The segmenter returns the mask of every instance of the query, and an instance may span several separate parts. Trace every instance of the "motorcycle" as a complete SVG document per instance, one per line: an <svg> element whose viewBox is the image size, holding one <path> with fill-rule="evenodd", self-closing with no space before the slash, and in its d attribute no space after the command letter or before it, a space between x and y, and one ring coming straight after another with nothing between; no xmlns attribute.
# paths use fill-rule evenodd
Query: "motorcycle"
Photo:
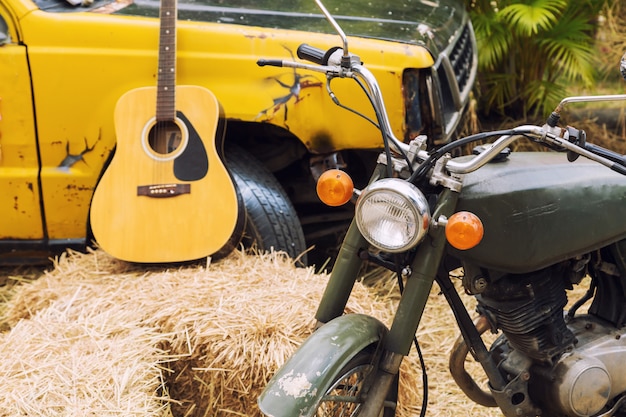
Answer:
<svg viewBox="0 0 626 417"><path fill-rule="evenodd" d="M326 74L328 94L332 78L350 78L362 85L373 106L385 146L366 188L352 191L343 171L331 170L321 176L317 187L321 200L330 205L343 204L356 195L354 218L341 246L316 314L317 328L270 380L257 402L262 412L269 416L395 416L400 365L414 344L419 349L415 335L433 283L437 283L455 317L461 335L450 352L450 371L456 383L471 400L486 407L499 407L506 417L550 415L574 417L626 415L626 156L589 143L583 130L558 125L563 107L570 102L626 100L624 95L570 97L563 100L542 126L527 125L464 137L436 149L428 149L424 135L404 144L392 134L379 85L357 56L349 51L346 35L320 1L315 1L341 38L343 46L326 51L305 44L298 48L298 58L311 63L260 59L257 64L299 68ZM401 296L390 328L371 316L343 313L363 262L374 263L397 273ZM478 320L472 320L448 274L461 268L463 290L477 299ZM488 380L488 388L481 387L463 366L469 354L479 363ZM587 277L591 277L588 291L566 312L567 291ZM548 152L510 152L510 144L527 139L550 148ZM469 155L453 157L457 149L491 138L497 138ZM481 335L488 331L501 333L488 348ZM589 300L588 313L580 313L578 308ZM623 58L620 68L626 79L626 62Z"/></svg>

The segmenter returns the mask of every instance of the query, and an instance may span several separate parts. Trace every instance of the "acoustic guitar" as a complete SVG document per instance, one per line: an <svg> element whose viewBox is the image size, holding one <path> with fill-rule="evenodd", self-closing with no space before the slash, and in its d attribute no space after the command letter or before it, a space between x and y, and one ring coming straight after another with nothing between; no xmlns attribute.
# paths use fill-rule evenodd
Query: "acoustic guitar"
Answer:
<svg viewBox="0 0 626 417"><path fill-rule="evenodd" d="M211 255L224 247L233 233L238 218L238 200L234 184L217 150L216 142L223 139L223 121L219 103L213 93L201 86L176 86L176 0L161 0L159 51L157 86L134 89L124 94L116 104L114 115L117 138L117 148L109 166L104 173L95 190L90 209L91 226L95 239L102 249L116 258L132 262L151 263L179 262L197 259Z"/></svg>

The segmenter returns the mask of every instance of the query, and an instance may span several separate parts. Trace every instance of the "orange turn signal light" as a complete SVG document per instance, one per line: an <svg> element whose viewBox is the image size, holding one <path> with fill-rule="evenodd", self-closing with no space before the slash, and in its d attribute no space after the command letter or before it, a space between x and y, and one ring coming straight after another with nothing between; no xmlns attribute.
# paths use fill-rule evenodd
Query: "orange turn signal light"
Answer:
<svg viewBox="0 0 626 417"><path fill-rule="evenodd" d="M457 249L462 250L471 249L480 243L484 234L484 229L481 220L473 213L465 211L454 213L448 220L445 229L446 238L451 245Z"/></svg>
<svg viewBox="0 0 626 417"><path fill-rule="evenodd" d="M320 177L317 183L316 191L321 201L328 206L340 206L348 202L352 196L354 189L353 181L347 173L338 169L331 169L324 172Z"/></svg>

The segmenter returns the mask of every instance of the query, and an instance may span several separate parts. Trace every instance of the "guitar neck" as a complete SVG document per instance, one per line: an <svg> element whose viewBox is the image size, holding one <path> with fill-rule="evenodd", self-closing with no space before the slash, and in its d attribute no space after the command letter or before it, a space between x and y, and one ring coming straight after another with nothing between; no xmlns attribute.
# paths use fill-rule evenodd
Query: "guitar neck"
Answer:
<svg viewBox="0 0 626 417"><path fill-rule="evenodd" d="M160 19L159 54L157 86L157 100L156 119L158 122L175 120L175 114L176 110L175 99L176 71L176 38L177 0L161 0Z"/></svg>

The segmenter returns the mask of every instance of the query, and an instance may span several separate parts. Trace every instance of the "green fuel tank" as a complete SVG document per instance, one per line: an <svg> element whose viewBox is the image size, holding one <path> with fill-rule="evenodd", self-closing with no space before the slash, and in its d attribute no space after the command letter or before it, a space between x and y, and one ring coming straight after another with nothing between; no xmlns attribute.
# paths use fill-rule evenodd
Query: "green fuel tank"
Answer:
<svg viewBox="0 0 626 417"><path fill-rule="evenodd" d="M568 162L565 153L549 152L521 152L512 154L504 161L490 163L476 171L465 175L457 211L469 211L479 216L483 223L485 232L482 241L474 248L464 251L449 248L451 255L487 268L509 273L527 273L600 248L626 238L626 176L617 173L604 166L581 157L576 162Z"/></svg>

